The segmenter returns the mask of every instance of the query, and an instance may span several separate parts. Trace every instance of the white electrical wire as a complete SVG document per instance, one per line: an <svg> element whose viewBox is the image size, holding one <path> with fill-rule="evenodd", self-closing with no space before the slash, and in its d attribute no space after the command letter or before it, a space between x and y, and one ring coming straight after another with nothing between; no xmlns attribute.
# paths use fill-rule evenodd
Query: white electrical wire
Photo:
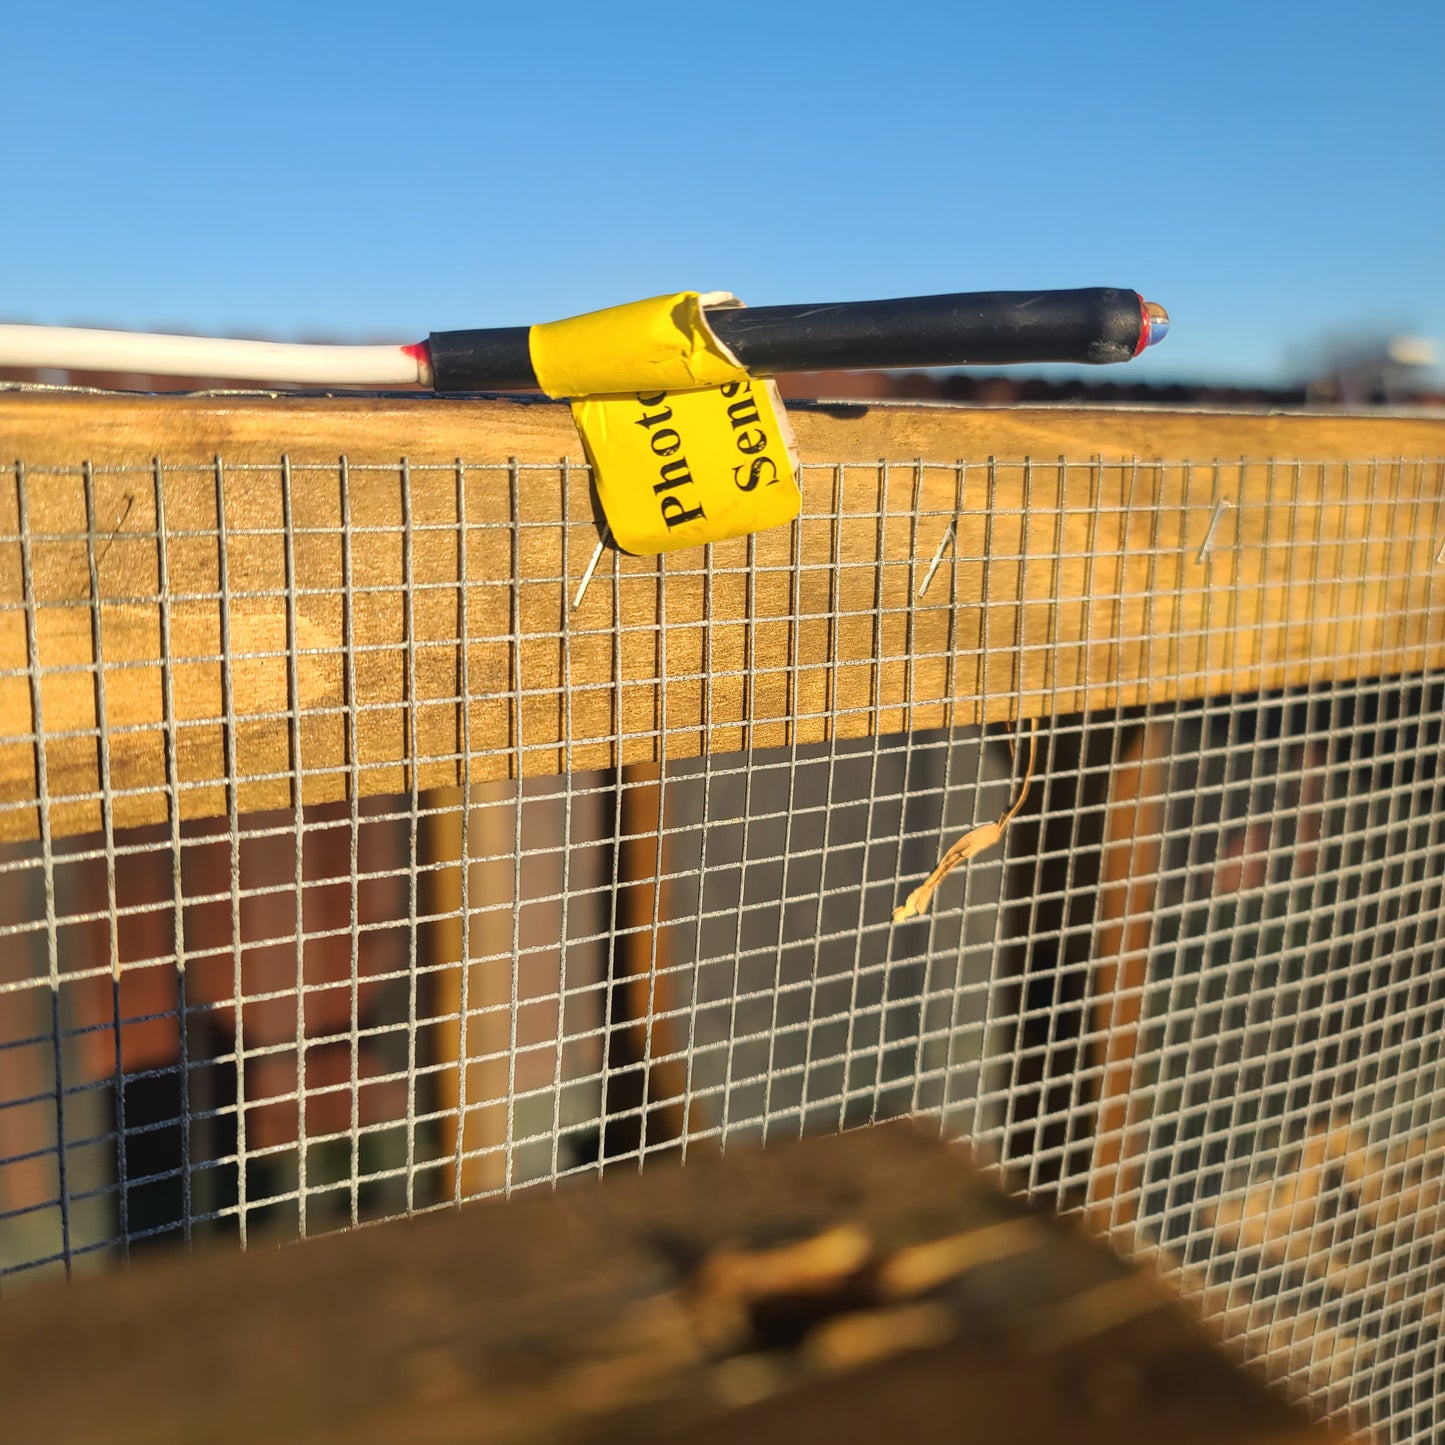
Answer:
<svg viewBox="0 0 1445 1445"><path fill-rule="evenodd" d="M431 382L430 364L424 346L310 345L76 328L0 324L0 366L49 368L269 382L375 386Z"/></svg>

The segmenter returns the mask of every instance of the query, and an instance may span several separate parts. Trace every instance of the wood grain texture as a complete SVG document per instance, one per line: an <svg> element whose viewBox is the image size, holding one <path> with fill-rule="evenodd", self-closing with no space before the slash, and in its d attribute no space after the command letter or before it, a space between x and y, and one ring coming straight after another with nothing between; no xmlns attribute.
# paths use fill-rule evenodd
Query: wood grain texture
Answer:
<svg viewBox="0 0 1445 1445"><path fill-rule="evenodd" d="M1445 661L1445 619L1439 605L1445 420L886 406L794 410L804 467L805 514L797 526L665 560L607 556L578 611L566 606L597 539L587 479L566 409L542 403L419 399L123 398L0 394L0 453L13 470L0 499L0 837L36 836L43 797L51 835L162 820L171 794L182 818L459 783L465 753L472 782L951 723L973 723L1422 668ZM957 528L926 597L915 593L954 518Z"/></svg>

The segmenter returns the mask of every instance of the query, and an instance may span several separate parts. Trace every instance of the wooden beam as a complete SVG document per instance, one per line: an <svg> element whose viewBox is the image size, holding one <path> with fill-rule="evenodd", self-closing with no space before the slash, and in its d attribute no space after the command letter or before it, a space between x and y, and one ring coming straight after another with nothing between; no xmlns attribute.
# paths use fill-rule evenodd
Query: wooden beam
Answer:
<svg viewBox="0 0 1445 1445"><path fill-rule="evenodd" d="M1097 1103L1087 1197L1090 1218L1103 1234L1136 1223L1142 1182L1138 1112L1146 1096L1138 1059L1164 824L1168 750L1172 731L1166 723L1141 727L1125 745L1112 775L1098 898L1097 971L1091 990L1091 1069Z"/></svg>
<svg viewBox="0 0 1445 1445"><path fill-rule="evenodd" d="M1339 1440L1234 1363L1160 1281L1128 1266L1079 1232L1003 1196L954 1148L911 1126L896 1124L759 1150L699 1151L685 1169L609 1170L605 1179L356 1231L282 1250L207 1251L5 1301L0 1317L6 1441L19 1445L171 1445L202 1440L218 1445L392 1445L575 1445L816 1441L868 1445L894 1434L920 1445L1068 1440L1076 1445L1183 1439L1205 1445L1322 1445Z"/></svg>
<svg viewBox="0 0 1445 1445"><path fill-rule="evenodd" d="M1409 670L1445 663L1445 613L1439 604L1445 420L839 405L792 412L804 462L805 513L797 526L660 561L608 555L575 613L567 606L597 539L587 476L565 408L505 401L250 398L139 398L0 394L0 453L12 469L0 511L0 838L36 836L44 806L51 835L226 812L231 787L242 810L459 783L466 748L473 782L916 727L971 723ZM459 578L459 520L465 519L467 577ZM933 556L942 560L926 596L916 595ZM458 696L464 645L471 697Z"/></svg>

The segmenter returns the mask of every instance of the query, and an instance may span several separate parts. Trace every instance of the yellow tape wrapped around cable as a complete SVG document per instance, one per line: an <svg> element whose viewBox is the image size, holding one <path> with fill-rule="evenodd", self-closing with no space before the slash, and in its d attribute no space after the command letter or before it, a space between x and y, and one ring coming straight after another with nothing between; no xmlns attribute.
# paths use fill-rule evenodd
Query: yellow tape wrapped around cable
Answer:
<svg viewBox="0 0 1445 1445"><path fill-rule="evenodd" d="M771 380L752 377L708 326L704 305L741 304L725 293L682 292L533 327L530 334L531 359L542 389L554 397L568 397L592 467L600 503L617 544L627 551L647 556L742 535L790 522L800 510L796 451L780 396Z"/></svg>

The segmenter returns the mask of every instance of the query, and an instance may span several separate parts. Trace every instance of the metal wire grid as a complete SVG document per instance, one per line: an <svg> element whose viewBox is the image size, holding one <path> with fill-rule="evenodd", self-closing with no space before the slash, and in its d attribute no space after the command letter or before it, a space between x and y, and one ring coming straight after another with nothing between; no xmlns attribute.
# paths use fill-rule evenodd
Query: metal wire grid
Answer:
<svg viewBox="0 0 1445 1445"><path fill-rule="evenodd" d="M999 729L918 730L707 754L649 771L575 768L524 783L474 782L470 769L487 752L527 753L525 736L459 738L463 791L367 794L358 731L366 703L306 707L295 551L321 537L336 547L346 678L372 645L357 637L358 551L376 539L401 549L401 579L383 590L403 609L408 698L425 648L460 649L459 694L500 696L519 718L532 689L520 657L520 552L529 525L519 497L547 468L397 468L398 524L372 528L347 512L349 471L286 465L193 473L218 491L213 529L167 527L167 490L185 469L107 470L155 496L154 529L125 537L98 502L100 469L17 474L15 531L25 652L0 682L25 691L1 741L33 750L40 802L38 839L9 845L0 872L0 1287L165 1241L218 1232L302 1235L701 1146L928 1112L1005 1163L1024 1189L1094 1215L1169 1267L1256 1352L1328 1408L1353 1407L1391 1439L1432 1439L1438 1367L1442 812L1438 768L1445 685L1429 673L1050 717L1030 803L1003 843L947 880L926 920L894 926L890 911L959 831L1000 814L1021 779ZM152 547L155 591L128 600L157 610L164 658L177 593L168 572L177 545L213 548L225 743L220 817L183 819L177 669L163 666L166 823L117 828L117 800L140 794L111 762L127 724L48 730L35 569L44 546L79 547L85 574L97 718L123 661L107 654L99 570L110 547ZM967 536L953 513L920 507L924 466L814 469L804 522L829 523L830 555L791 557L787 608L763 618L754 602L772 564L744 551L749 628L822 626L862 666L919 665L913 621L921 593L956 597L960 572L1001 552L994 520ZM656 563L657 621L629 622L634 573L611 555L589 585L608 599L604 615L562 616L550 640L569 664L588 647L611 651L602 691L694 674L700 688L765 685L764 670L724 650L705 610L699 649L682 649L663 602L675 577L699 579L709 599L722 570L712 553ZM1152 560L1184 545L1159 508L1150 518L1142 637L1189 591L1206 594L1202 627L1175 631L1160 692L1200 679L1184 654L1237 615L1241 588L1263 586L1216 500L1189 585L1156 587ZM1380 496L1411 477L1419 548L1383 551L1359 582L1425 579L1423 622L1436 618L1441 463L1358 463L1340 527L1371 537ZM458 594L414 568L418 535L455 536L460 562L505 545L506 631L473 634L464 588L455 633L439 633L426 593ZM1022 682L1028 654L1049 654L1053 625L984 590L979 647L948 642L949 685L989 684L991 656L1008 656L1022 712L1058 695ZM257 814L241 808L241 782L304 768L303 727L324 715L348 739L345 801ZM234 547L246 535L284 550L283 634L274 648L228 634ZM101 833L62 837L47 807L48 746L74 734L97 747ZM231 683L238 666L281 665L290 757L243 757ZM1314 580L1331 663L1366 673L1422 608L1379 609L1354 652L1333 640L1352 620L1347 589ZM1109 551L1033 550L1027 526L1014 535L1019 569L1079 562L1079 600L1119 589L1109 646L1133 640ZM85 533L47 533L29 526L28 497L58 475L85 488ZM274 527L228 526L224 479L249 472L274 480L282 503ZM1319 537L1323 511L1299 496L1300 462L1288 502L1271 489L1263 548ZM513 527L468 522L466 474L511 489ZM338 484L341 513L329 531L296 523L293 487ZM550 582L571 593L596 532L570 516ZM456 515L427 522L411 509L417 480L456 474ZM795 660L778 665L792 719L883 713L880 703L808 710ZM879 555L844 556L843 518L876 522ZM1210 590L1210 550L1232 549L1232 588ZM507 676L479 666L473 643L509 645ZM903 561L880 561L887 527L911 530ZM956 497L991 480L988 466L957 466ZM826 575L828 607L804 605L807 569ZM656 672L639 674L628 631L645 632ZM884 592L888 567L907 575L905 601ZM1229 469L1195 466L1216 499ZM870 607L844 584L873 573ZM583 688L551 693L570 716ZM883 501L858 511L852 487ZM416 757L417 706L404 713Z"/></svg>

